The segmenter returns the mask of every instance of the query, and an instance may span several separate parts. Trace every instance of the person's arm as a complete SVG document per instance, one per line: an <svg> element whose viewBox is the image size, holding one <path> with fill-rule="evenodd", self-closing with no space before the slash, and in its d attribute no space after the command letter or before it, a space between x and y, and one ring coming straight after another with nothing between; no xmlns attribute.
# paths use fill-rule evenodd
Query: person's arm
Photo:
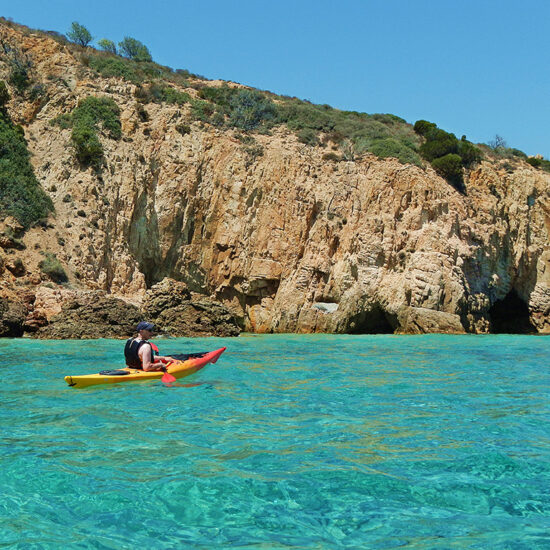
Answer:
<svg viewBox="0 0 550 550"><path fill-rule="evenodd" d="M158 357L154 358L152 356L152 351L150 345L142 345L139 350L139 354L142 360L143 371L161 371L164 367L164 363L158 360Z"/></svg>

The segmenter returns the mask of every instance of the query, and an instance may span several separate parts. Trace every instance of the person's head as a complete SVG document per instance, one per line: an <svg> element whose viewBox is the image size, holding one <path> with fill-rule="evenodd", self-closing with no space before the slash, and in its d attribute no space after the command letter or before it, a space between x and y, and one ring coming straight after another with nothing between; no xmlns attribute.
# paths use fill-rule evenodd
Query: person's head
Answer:
<svg viewBox="0 0 550 550"><path fill-rule="evenodd" d="M148 339L152 337L155 330L155 324L144 321L140 321L135 329L142 339Z"/></svg>

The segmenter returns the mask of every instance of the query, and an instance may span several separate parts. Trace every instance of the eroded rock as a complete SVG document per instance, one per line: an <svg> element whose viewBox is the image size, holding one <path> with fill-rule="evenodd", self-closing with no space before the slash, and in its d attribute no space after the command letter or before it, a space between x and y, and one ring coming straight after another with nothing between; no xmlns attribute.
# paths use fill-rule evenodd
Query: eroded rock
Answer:
<svg viewBox="0 0 550 550"><path fill-rule="evenodd" d="M234 315L227 307L220 303L207 297L190 292L186 284L166 278L148 291L142 308L144 318L152 319L161 332L175 337L194 336L217 336L221 337L236 336L241 332Z"/></svg>
<svg viewBox="0 0 550 550"><path fill-rule="evenodd" d="M126 338L134 334L136 325L141 319L141 315L137 307L120 299L108 296L98 292L90 292L85 294L81 294L63 304L61 311L50 319L47 326L37 329L36 336L40 338L63 339L112 338Z"/></svg>

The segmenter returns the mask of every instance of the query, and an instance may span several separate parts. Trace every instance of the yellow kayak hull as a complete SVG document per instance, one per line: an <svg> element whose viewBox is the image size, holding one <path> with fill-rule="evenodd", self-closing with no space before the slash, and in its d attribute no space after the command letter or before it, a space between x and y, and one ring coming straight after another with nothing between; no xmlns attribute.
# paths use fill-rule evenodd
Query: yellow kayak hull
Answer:
<svg viewBox="0 0 550 550"><path fill-rule="evenodd" d="M131 382L141 382L155 380L159 380L163 377L164 373L160 371L149 371L149 372L128 368L123 369L131 374L124 375L108 375L96 374L73 376L65 376L64 379L70 387L78 389L96 385L113 384ZM215 363L220 356L226 349L226 346L217 350L207 353L202 357L188 359L184 361L175 361L168 366L167 371L177 379L188 376L200 370L210 363Z"/></svg>

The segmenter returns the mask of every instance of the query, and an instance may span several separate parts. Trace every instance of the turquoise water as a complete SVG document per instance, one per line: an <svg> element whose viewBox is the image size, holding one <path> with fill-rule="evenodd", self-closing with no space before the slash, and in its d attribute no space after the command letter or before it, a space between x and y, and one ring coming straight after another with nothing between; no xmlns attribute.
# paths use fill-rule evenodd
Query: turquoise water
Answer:
<svg viewBox="0 0 550 550"><path fill-rule="evenodd" d="M550 548L550 340L546 337L514 336L348 336L246 335L237 339L157 340L163 354L229 347L219 362L169 388L157 382L78 390L70 389L63 380L64 374L81 374L119 366L123 343L110 340L72 342L20 340L0 340L3 375L1 391L0 548L202 548L535 549Z"/></svg>

